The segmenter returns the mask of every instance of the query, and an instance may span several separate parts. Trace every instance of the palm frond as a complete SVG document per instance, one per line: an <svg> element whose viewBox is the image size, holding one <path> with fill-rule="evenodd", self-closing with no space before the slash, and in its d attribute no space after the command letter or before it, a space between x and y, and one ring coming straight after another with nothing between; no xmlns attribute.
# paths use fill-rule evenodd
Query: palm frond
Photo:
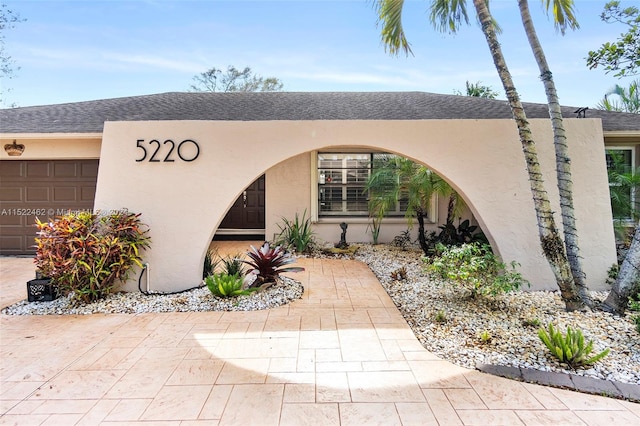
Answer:
<svg viewBox="0 0 640 426"><path fill-rule="evenodd" d="M402 12L404 4L404 0L378 0L374 2L374 7L378 16L378 25L381 26L381 39L386 51L393 55L397 55L401 51L408 55L412 53L409 42L406 37L402 23Z"/></svg>

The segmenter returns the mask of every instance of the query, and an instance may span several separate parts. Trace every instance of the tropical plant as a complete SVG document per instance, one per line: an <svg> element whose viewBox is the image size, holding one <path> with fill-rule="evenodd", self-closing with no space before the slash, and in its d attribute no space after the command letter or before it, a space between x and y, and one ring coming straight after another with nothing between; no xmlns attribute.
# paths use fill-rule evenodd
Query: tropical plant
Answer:
<svg viewBox="0 0 640 426"><path fill-rule="evenodd" d="M616 279L606 299L600 306L603 310L621 315L625 311L629 297L637 290L640 285L640 274L638 266L640 263L640 219L637 223L631 244L621 265Z"/></svg>
<svg viewBox="0 0 640 426"><path fill-rule="evenodd" d="M222 265L223 272L229 275L236 275L241 277L245 277L244 264L241 254L237 254L233 255L229 255L219 260Z"/></svg>
<svg viewBox="0 0 640 426"><path fill-rule="evenodd" d="M280 274L288 272L302 272L305 268L288 266L296 261L294 256L281 246L271 247L267 241L261 247L257 249L252 246L247 254L248 259L242 261L251 267L249 273L255 275L256 279L251 285L251 287L258 287L275 283Z"/></svg>
<svg viewBox="0 0 640 426"><path fill-rule="evenodd" d="M117 290L122 282L126 281L134 265L142 266L142 257L140 251L149 247L150 241L147 230L140 220L140 215L122 211L105 215L96 214L89 212L72 213L58 217L55 221L45 222L36 219L37 232L35 264L38 270L46 276L51 278L53 284L64 294L72 293L75 299L84 302L93 302Z"/></svg>
<svg viewBox="0 0 640 426"><path fill-rule="evenodd" d="M251 294L253 292L258 290L260 288L243 288L243 277L239 275L229 274L222 272L220 273L216 273L205 278L205 283L213 295L218 297L225 298Z"/></svg>
<svg viewBox="0 0 640 426"><path fill-rule="evenodd" d="M582 331L578 329L574 330L570 327L567 327L566 337L558 330L554 329L553 325L550 323L547 330L540 328L538 334L540 339L551 352L560 362L568 364L572 368L591 365L605 357L609 352L608 348L604 350L596 355L590 357L593 347L593 341L590 340L586 345Z"/></svg>
<svg viewBox="0 0 640 426"><path fill-rule="evenodd" d="M471 297L484 296L495 296L519 289L522 285L528 283L516 269L518 263L512 262L509 269L492 252L488 245L469 243L458 246L445 246L439 243L436 248L437 255L425 259L427 272L438 278L444 282L459 286L470 292Z"/></svg>
<svg viewBox="0 0 640 426"><path fill-rule="evenodd" d="M608 42L604 43L599 49L588 53L587 61L587 65L590 69L594 69L600 65L604 66L605 72L617 71L613 76L620 77L637 74L640 69L640 9L634 6L622 8L619 1L611 1L606 4L603 12L601 16L602 21L609 23L616 22L626 25L628 29L627 33L622 33L617 41L612 43Z"/></svg>
<svg viewBox="0 0 640 426"><path fill-rule="evenodd" d="M406 250L409 245L411 242L411 234L409 229L406 230L401 232L399 235L395 236L392 242L394 246L399 247L403 250Z"/></svg>
<svg viewBox="0 0 640 426"><path fill-rule="evenodd" d="M479 229L477 225L471 225L469 220L467 219L460 222L457 227L452 223L448 222L438 227L441 231L436 237L436 240L442 244L447 245L460 245L466 243L477 241L484 242L486 238L482 232L475 232Z"/></svg>
<svg viewBox="0 0 640 426"><path fill-rule="evenodd" d="M474 97L479 97L483 98L494 99L498 97L499 93L493 90L492 87L483 85L480 81L473 83L466 81L465 83L466 87L466 91L464 94L460 91L454 90L454 94L458 95L462 95Z"/></svg>
<svg viewBox="0 0 640 426"><path fill-rule="evenodd" d="M369 213L373 220L374 238L375 244L380 224L388 211L394 208L399 202L406 203L405 217L411 227L414 216L418 223L418 241L423 252L428 255L432 248L429 244L425 229L425 219L428 214L432 197L437 195L454 197L455 191L449 186L447 182L429 169L403 157L393 155L379 160L374 166L374 170L368 179L364 189L369 195ZM450 203L449 214L461 210L463 205L459 197L455 197L455 202Z"/></svg>
<svg viewBox="0 0 640 426"><path fill-rule="evenodd" d="M310 217L306 217L306 208L301 218L299 216L297 211L293 220L290 220L284 217L281 218L283 223L278 225L280 230L279 234L275 240L274 244L294 249L295 252L302 253L311 249L314 243L314 234L312 229Z"/></svg>
<svg viewBox="0 0 640 426"><path fill-rule="evenodd" d="M633 170L627 165L622 157L618 152L612 150L606 152L612 163L608 167L608 178L613 217L617 224L625 225L629 220L633 221L640 218L640 168Z"/></svg>
<svg viewBox="0 0 640 426"><path fill-rule="evenodd" d="M575 220L575 212L573 200L573 189L570 158L568 152L568 147L566 133L564 128L562 112L552 74L543 49L540 43L529 11L528 0L517 0L523 25L533 54L539 69L546 95L554 138L557 184L559 191L564 240L564 246L573 281L581 301L588 306L594 306L586 284L586 275L583 271ZM552 7L555 27L564 35L567 28L574 29L580 28L573 11L573 0L554 0ZM549 12L550 1L546 0L546 7Z"/></svg>
<svg viewBox="0 0 640 426"><path fill-rule="evenodd" d="M585 303L581 298L575 283L571 267L568 261L563 240L555 223L548 194L544 186L542 173L535 143L526 115L508 68L497 37L497 26L490 13L487 0L472 0L476 13L506 95L518 133L525 159L538 225L538 230L543 253L553 272L567 310L584 309ZM397 54L401 51L412 53L402 25L401 15L404 2L395 0L378 0L374 3L378 13L379 21L382 25L381 34L382 42L391 54ZM432 23L442 31L457 32L462 22L469 23L466 7L466 1L456 0L432 0L430 18Z"/></svg>
<svg viewBox="0 0 640 426"><path fill-rule="evenodd" d="M208 250L205 255L203 267L203 279L213 274L213 273L219 262L219 259L216 259L217 253L211 250Z"/></svg>
<svg viewBox="0 0 640 426"><path fill-rule="evenodd" d="M628 88L618 85L616 85L607 92L601 102L597 106L597 108L609 111L626 112L631 113L640 114L640 80L635 80L629 84ZM612 94L615 98L611 99Z"/></svg>

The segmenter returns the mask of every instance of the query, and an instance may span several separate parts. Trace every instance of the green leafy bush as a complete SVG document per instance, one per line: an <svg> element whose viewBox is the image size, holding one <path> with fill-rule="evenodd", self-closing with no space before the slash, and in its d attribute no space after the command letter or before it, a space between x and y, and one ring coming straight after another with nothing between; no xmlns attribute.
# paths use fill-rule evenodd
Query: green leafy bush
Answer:
<svg viewBox="0 0 640 426"><path fill-rule="evenodd" d="M297 212L293 220L282 217L282 224L278 224L280 232L274 242L276 246L291 247L296 253L302 253L310 250L314 242L314 236L310 219L306 217L306 209L300 219Z"/></svg>
<svg viewBox="0 0 640 426"><path fill-rule="evenodd" d="M436 247L436 253L433 257L425 259L428 272L433 275L470 291L472 298L481 295L489 295L494 296L519 289L524 284L529 284L515 268L519 265L512 261L510 269L493 254L489 246L475 243L468 243L457 246L445 246L439 243Z"/></svg>
<svg viewBox="0 0 640 426"><path fill-rule="evenodd" d="M136 265L142 267L140 250L149 247L150 241L147 230L140 220L140 215L122 211L106 215L95 214L90 212L70 213L50 222L42 222L36 218L38 233L36 240L36 268L44 275L51 278L53 284L64 294L73 293L75 299L85 302L95 301L117 290L120 284L127 279L132 267Z"/></svg>
<svg viewBox="0 0 640 426"><path fill-rule="evenodd" d="M574 330L567 326L567 332L565 336L550 323L547 330L540 328L538 332L539 338L557 359L573 368L580 366L585 366L593 364L606 356L609 352L608 348L596 355L591 357L589 356L593 349L593 341L590 341L585 345L584 337L580 329Z"/></svg>
<svg viewBox="0 0 640 426"><path fill-rule="evenodd" d="M217 273L205 278L205 283L213 295L221 298L234 297L243 295L247 295L259 289L257 288L243 288L243 277L239 275L230 275L226 273Z"/></svg>
<svg viewBox="0 0 640 426"><path fill-rule="evenodd" d="M296 261L292 254L288 252L281 246L271 247L267 241L258 249L252 246L246 257L250 259L243 262L247 264L251 267L250 273L256 275L256 280L253 282L252 287L259 287L268 283L274 283L281 273L290 272L300 272L305 270L301 267L288 267L286 266Z"/></svg>

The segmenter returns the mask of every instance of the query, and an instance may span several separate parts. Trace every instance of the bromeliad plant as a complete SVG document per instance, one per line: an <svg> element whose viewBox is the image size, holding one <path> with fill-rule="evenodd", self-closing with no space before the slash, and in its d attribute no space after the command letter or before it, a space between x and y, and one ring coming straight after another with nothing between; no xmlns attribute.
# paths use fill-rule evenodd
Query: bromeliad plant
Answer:
<svg viewBox="0 0 640 426"><path fill-rule="evenodd" d="M75 299L84 302L92 302L116 291L121 283L126 281L134 265L142 266L141 250L149 247L150 241L146 227L140 220L140 214L134 214L123 210L107 215L102 215L89 212L72 213L58 217L55 221L45 222L36 219L38 234L36 241L36 268L43 274L51 278L53 284L64 294L72 293Z"/></svg>
<svg viewBox="0 0 640 426"><path fill-rule="evenodd" d="M249 273L255 275L256 279L251 285L251 287L261 287L264 285L270 285L275 283L280 274L287 272L302 272L305 268L288 266L296 261L294 256L281 246L272 247L266 242L258 249L252 246L246 256L250 259L243 262L251 267Z"/></svg>
<svg viewBox="0 0 640 426"><path fill-rule="evenodd" d="M590 365L605 357L609 352L608 348L594 356L589 356L593 349L593 341L589 341L586 345L582 332L578 329L574 330L567 326L567 332L565 336L550 323L547 330L540 328L538 332L539 338L551 352L559 361L567 364L572 368Z"/></svg>

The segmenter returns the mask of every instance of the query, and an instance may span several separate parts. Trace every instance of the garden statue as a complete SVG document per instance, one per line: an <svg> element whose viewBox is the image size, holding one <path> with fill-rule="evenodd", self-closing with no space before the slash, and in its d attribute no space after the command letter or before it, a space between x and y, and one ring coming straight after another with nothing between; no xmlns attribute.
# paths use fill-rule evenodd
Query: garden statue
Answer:
<svg viewBox="0 0 640 426"><path fill-rule="evenodd" d="M335 244L334 247L337 248L341 249L345 249L349 246L348 245L346 241L346 233L348 225L346 222L339 223L342 230L340 242Z"/></svg>

